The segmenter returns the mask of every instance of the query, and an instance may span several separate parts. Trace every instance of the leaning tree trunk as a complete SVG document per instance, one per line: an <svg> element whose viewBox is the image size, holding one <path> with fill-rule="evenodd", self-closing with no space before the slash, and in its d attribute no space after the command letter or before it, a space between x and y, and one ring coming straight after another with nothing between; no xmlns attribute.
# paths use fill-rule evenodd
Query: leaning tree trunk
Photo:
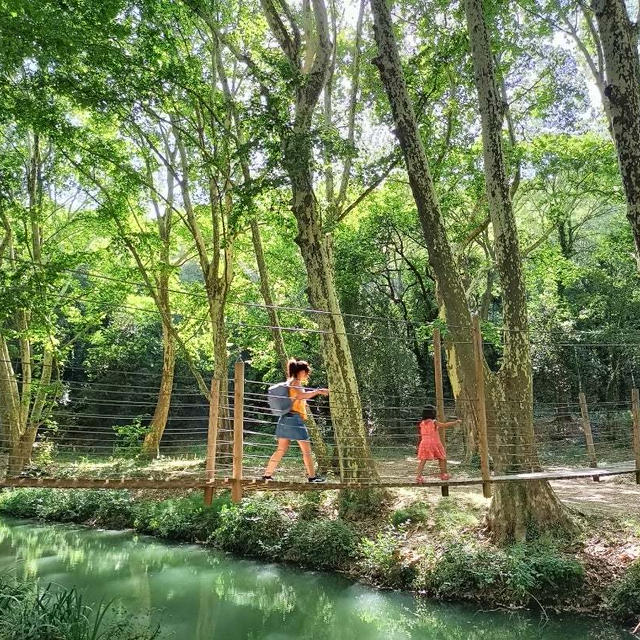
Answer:
<svg viewBox="0 0 640 640"><path fill-rule="evenodd" d="M488 411L488 430L494 432L496 441L492 452L496 471L501 474L535 471L540 470L535 444L533 424L533 402L532 373L525 286L515 218L513 211L502 141L502 127L504 119L504 105L496 84L493 56L483 10L483 0L466 0L465 4L475 79L481 116L485 182L495 242L496 263L503 294L503 322L505 326L503 365L497 375L489 376ZM489 525L496 540L524 539L531 525L539 530L565 528L569 525L568 516L547 481L497 483L489 515Z"/></svg>
<svg viewBox="0 0 640 640"><path fill-rule="evenodd" d="M435 277L442 316L446 321L448 330L445 339L450 373L455 381L454 387L465 396L466 390L475 389L475 372L473 364L473 348L471 338L471 315L467 304L465 291L447 239L424 148L420 136L414 111L409 97L393 32L390 12L385 0L371 0L378 55L373 61L378 68L394 117L395 129L404 157L411 188L428 251L430 268ZM463 397L464 406L469 414L471 405Z"/></svg>
<svg viewBox="0 0 640 640"><path fill-rule="evenodd" d="M45 348L43 358L40 377L34 399L27 419L25 424L25 428L20 439L18 453L16 457L18 466L15 471L21 471L26 465L30 463L34 444L37 436L38 430L42 422L43 414L51 380L53 361L53 351L49 348Z"/></svg>
<svg viewBox="0 0 640 640"><path fill-rule="evenodd" d="M227 332L224 314L226 299L226 293L219 292L213 297L209 296L209 310L212 333L214 363L213 378L220 381L219 416L218 426L217 445L219 464L230 469L230 456L232 449L232 439L233 429L230 409L228 352L227 351Z"/></svg>
<svg viewBox="0 0 640 640"><path fill-rule="evenodd" d="M19 460L21 456L19 447L21 435L24 431L18 383L9 356L8 346L4 337L0 334L0 415L6 440L2 443L8 454L7 475L14 475L20 471Z"/></svg>
<svg viewBox="0 0 640 640"><path fill-rule="evenodd" d="M288 357L280 324L277 310L274 303L269 282L269 277L258 221L253 217L250 222L252 238L260 280L260 289L266 308L269 320L276 353L281 367L285 375L288 376ZM319 474L326 473L330 465L329 452L326 444L312 413L308 413L307 424L311 436Z"/></svg>
<svg viewBox="0 0 640 640"><path fill-rule="evenodd" d="M159 457L159 448L166 426L171 403L172 391L175 371L176 355L175 341L170 328L166 324L163 317L162 329L163 361L161 379L157 401L153 417L150 424L149 431L145 437L142 447L142 454L151 457Z"/></svg>
<svg viewBox="0 0 640 640"><path fill-rule="evenodd" d="M634 238L637 264L640 270L640 64L636 31L637 27L630 20L623 0L593 0L592 5L598 24L606 68L605 107L609 116L625 193L627 209L627 217L631 226Z"/></svg>
<svg viewBox="0 0 640 640"><path fill-rule="evenodd" d="M293 198L293 210L298 226L296 241L299 246L306 266L309 299L313 307L319 310L316 319L322 333L321 340L330 389L330 403L332 420L338 452L341 480L346 481L370 480L377 477L363 420L361 400L350 348L335 286L333 268L328 241L321 228L319 212L313 192L311 172L311 149L309 136L294 134L285 147L285 161L291 182Z"/></svg>

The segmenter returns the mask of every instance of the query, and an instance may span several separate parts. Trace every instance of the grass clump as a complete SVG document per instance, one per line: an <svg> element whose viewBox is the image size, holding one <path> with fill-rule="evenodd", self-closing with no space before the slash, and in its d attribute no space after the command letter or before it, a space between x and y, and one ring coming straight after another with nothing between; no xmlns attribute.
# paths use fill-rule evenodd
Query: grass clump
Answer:
<svg viewBox="0 0 640 640"><path fill-rule="evenodd" d="M398 526L406 524L419 524L427 521L430 513L430 507L428 503L424 502L417 502L411 504L407 507L395 510L391 515L391 522L394 526Z"/></svg>
<svg viewBox="0 0 640 640"><path fill-rule="evenodd" d="M337 569L343 567L354 558L357 546L357 539L356 535L350 526L342 520L335 520L319 519L317 520L298 520L290 530L287 538L285 558L290 561L307 567L321 569Z"/></svg>
<svg viewBox="0 0 640 640"><path fill-rule="evenodd" d="M633 618L637 618L640 614L640 560L637 560L630 565L620 579L613 584L609 591L608 597L611 610L616 617L622 620L629 620Z"/></svg>
<svg viewBox="0 0 640 640"><path fill-rule="evenodd" d="M152 640L159 637L159 629L151 631L139 628L134 619L123 612L113 610L111 604L102 604L92 607L85 603L82 596L74 589L53 589L50 585L43 589L37 586L0 578L0 640L105 640Z"/></svg>
<svg viewBox="0 0 640 640"><path fill-rule="evenodd" d="M476 510L469 503L462 504L454 498L443 498L435 505L433 517L435 529L441 534L445 534L450 537L457 537L462 530L475 527L479 524L479 519Z"/></svg>
<svg viewBox="0 0 640 640"><path fill-rule="evenodd" d="M116 528L130 528L133 524L133 499L129 491L106 491L79 489L75 490L39 489L18 489L0 494L0 512L14 517L39 519L49 521L82 523L90 521L101 526Z"/></svg>
<svg viewBox="0 0 640 640"><path fill-rule="evenodd" d="M378 534L374 539L364 538L359 545L360 562L360 568L364 574L377 585L390 588L408 588L415 578L415 569L404 562L401 552L402 546L401 540L395 532L384 532Z"/></svg>
<svg viewBox="0 0 640 640"><path fill-rule="evenodd" d="M324 494L320 491L310 491L303 494L298 511L299 518L305 520L310 520L319 517L321 508L324 501Z"/></svg>
<svg viewBox="0 0 640 640"><path fill-rule="evenodd" d="M342 519L356 521L378 516L384 510L385 496L384 490L368 488L366 489L343 489L339 492L337 502L338 511L339 515Z"/></svg>

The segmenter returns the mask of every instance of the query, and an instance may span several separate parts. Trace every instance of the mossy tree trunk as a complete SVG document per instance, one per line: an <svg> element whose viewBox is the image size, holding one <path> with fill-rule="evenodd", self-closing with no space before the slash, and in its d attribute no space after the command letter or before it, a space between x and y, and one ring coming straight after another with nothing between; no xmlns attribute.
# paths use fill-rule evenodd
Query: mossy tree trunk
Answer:
<svg viewBox="0 0 640 640"><path fill-rule="evenodd" d="M389 99L411 186L428 250L430 265L435 277L448 329L448 341L455 359L455 371L459 388L469 390L473 385L470 313L463 286L447 239L424 148L408 93L392 26L390 10L385 0L371 0L378 55L374 61ZM496 149L494 137L487 137L486 110L496 107L485 102L482 107L485 156L486 165L488 150L493 165L487 168L487 189L491 194L492 209L497 202L502 208L492 211L497 251L501 254L497 260L505 296L509 298L505 311L505 326L514 329L506 347L509 364L505 364L498 376L492 375L486 366L484 375L487 382L489 409L494 425L499 422L506 442L520 448L522 459L531 460L528 456L532 449L532 403L531 376L528 335L518 329L526 326L526 311L519 251L504 168L501 145ZM540 482L527 486L520 484L505 492L499 490L493 503L492 520L494 536L501 541L514 537L523 537L531 524L540 529L556 529L567 524L567 518L547 482ZM481 104L487 87L485 83L493 83L494 98L498 97L491 69L486 69L487 60L482 60ZM495 428L489 443L496 458L500 459L500 439ZM473 36L485 24L480 6L481 24L471 23L470 30ZM489 179L496 175L504 182L505 192L495 193L499 185ZM503 401L513 393L517 394L515 403ZM502 518L499 529L496 517ZM476 74L478 61L474 58Z"/></svg>
<svg viewBox="0 0 640 640"><path fill-rule="evenodd" d="M292 210L297 221L298 233L296 239L306 267L308 297L312 306L321 312L315 317L322 332L321 342L330 389L330 408L338 453L341 479L346 480L368 480L377 477L364 424L357 380L335 285L329 235L323 229L320 209L313 189L313 170L312 125L314 112L321 94L326 85L331 65L332 44L330 40L327 10L323 0L312 0L305 16L304 34L307 38L303 61L300 30L286 1L280 3L286 16L285 22L271 0L262 0L261 4L271 30L287 59L293 73L296 77L293 121L282 134L284 165L291 185L292 197ZM286 22L291 26L291 33L285 26Z"/></svg>
<svg viewBox="0 0 640 640"><path fill-rule="evenodd" d="M637 265L640 270L640 61L638 53L638 26L630 21L624 0L593 0L592 7L597 21L606 72L606 84L604 88L604 106L610 121L612 134L615 144L626 199L627 215L634 237Z"/></svg>
<svg viewBox="0 0 640 640"><path fill-rule="evenodd" d="M502 129L505 116L505 106L496 81L493 55L483 8L483 0L465 0L467 23L481 118L485 183L494 237L494 248L503 301L502 315L505 328L503 342L503 364L494 379L489 397L488 428L496 433L493 451L495 470L499 474L539 471L533 424L533 402L532 371L525 285L516 223L513 211L502 137ZM525 539L529 526L544 530L569 527L569 517L546 480L537 482L501 483L494 486L494 498L489 515L489 526L497 540Z"/></svg>

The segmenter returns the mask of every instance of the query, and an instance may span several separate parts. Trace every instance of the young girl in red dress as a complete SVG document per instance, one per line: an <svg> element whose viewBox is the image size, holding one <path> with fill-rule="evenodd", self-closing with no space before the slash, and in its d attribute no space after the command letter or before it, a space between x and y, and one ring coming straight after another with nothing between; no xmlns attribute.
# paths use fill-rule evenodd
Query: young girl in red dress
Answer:
<svg viewBox="0 0 640 640"><path fill-rule="evenodd" d="M440 471L440 478L447 481L450 477L446 472L446 452L439 436L439 429L456 425L462 422L458 419L454 421L446 422L440 422L436 420L436 407L429 405L424 409L422 419L418 426L420 439L417 452L417 456L419 461L416 482L421 485L424 481L422 473L427 460L438 460Z"/></svg>

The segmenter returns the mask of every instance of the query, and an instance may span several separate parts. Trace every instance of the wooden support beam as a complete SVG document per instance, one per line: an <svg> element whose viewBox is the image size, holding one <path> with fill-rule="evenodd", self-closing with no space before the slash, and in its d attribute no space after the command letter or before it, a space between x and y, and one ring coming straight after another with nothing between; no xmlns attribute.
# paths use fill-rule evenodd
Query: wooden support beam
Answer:
<svg viewBox="0 0 640 640"><path fill-rule="evenodd" d="M440 329L436 327L433 334L434 368L435 393L436 397L436 416L438 421L445 422L443 384L442 353ZM449 494L449 489L448 485L442 485L441 491L441 495L446 498ZM446 430L442 429L440 434L443 445L446 452ZM445 458L444 465L444 471L447 472L447 462Z"/></svg>
<svg viewBox="0 0 640 640"><path fill-rule="evenodd" d="M478 314L473 314L472 334L474 349L474 353L476 384L477 412L478 416L479 448L481 463L481 472L483 483L483 495L488 499L492 494L490 480L489 457L487 427L485 387L484 382L484 360L482 336L480 326L480 322Z"/></svg>
<svg viewBox="0 0 640 640"><path fill-rule="evenodd" d="M233 427L232 490L232 501L236 503L242 499L243 490L242 486L243 470L243 425L244 403L244 362L240 361L235 362L234 377L234 394Z"/></svg>
<svg viewBox="0 0 640 640"><path fill-rule="evenodd" d="M215 466L217 447L220 389L220 380L212 378L211 385L211 392L209 408L207 444L206 463L205 462L206 478L207 482L212 482L215 477ZM214 491L213 487L207 487L204 491L204 502L207 506L211 505L213 497Z"/></svg>
<svg viewBox="0 0 640 640"><path fill-rule="evenodd" d="M579 394L579 400L582 422L582 426L585 437L587 453L591 467L597 468L597 462L591 426L585 394L581 391ZM593 476L594 481L599 481L599 476Z"/></svg>
<svg viewBox="0 0 640 640"><path fill-rule="evenodd" d="M634 451L636 474L635 472L636 479L636 483L640 485L640 396L638 388L634 388L632 391L632 406L633 428L633 447Z"/></svg>

